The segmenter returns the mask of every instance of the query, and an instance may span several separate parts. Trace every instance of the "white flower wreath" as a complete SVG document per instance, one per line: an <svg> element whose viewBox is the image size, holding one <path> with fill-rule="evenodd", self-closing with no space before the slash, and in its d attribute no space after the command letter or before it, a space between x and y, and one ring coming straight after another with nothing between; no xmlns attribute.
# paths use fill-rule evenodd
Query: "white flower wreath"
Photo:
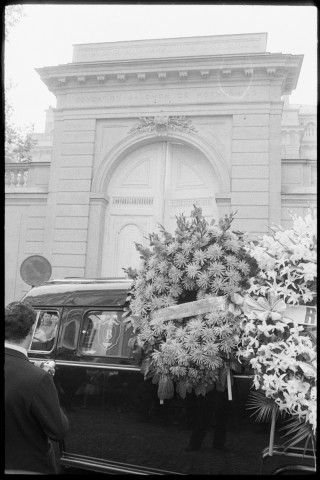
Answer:
<svg viewBox="0 0 320 480"><path fill-rule="evenodd" d="M158 384L158 395L161 400L171 398L174 394L174 384L178 394L183 398L193 389L198 396L214 388L225 389L227 369L236 369L238 364L233 353L239 340L240 328L239 310L236 305L237 299L249 286L249 278L257 272L257 263L246 251L242 232L232 232L230 228L234 213L214 226L214 220L210 226L203 216L201 208L194 206L190 221L182 214L177 217L177 226L174 237L160 225L160 234L150 234L150 248L136 245L143 262L139 272L129 268L124 271L134 280L129 296L130 306L126 312L135 332L135 347L142 355L141 370L147 378L153 377L153 382ZM151 314L167 307L222 295L226 300L224 309L213 309L206 313L189 317L165 320Z"/></svg>

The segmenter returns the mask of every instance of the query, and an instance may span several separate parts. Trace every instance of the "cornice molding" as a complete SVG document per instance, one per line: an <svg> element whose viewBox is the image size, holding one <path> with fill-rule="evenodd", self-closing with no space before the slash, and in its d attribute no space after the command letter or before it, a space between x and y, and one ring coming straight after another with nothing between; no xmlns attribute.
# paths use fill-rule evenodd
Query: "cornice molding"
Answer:
<svg viewBox="0 0 320 480"><path fill-rule="evenodd" d="M171 84L183 79L185 84L199 82L204 80L213 81L217 80L232 81L243 78L266 79L271 82L282 82L282 94L289 94L296 86L302 63L303 55L294 55L272 54L263 53L243 56L237 55L212 56L199 58L171 58L153 61L141 60L86 63L74 63L50 67L45 67L36 69L42 80L54 94L79 87L84 85L94 87L102 83L114 86L124 81L129 85L137 85L146 82L164 84Z"/></svg>

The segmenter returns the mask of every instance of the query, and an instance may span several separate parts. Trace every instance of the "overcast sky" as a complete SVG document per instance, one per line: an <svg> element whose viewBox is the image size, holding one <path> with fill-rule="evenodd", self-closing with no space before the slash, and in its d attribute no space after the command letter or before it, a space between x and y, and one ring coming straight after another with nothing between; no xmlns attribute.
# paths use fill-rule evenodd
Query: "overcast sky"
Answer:
<svg viewBox="0 0 320 480"><path fill-rule="evenodd" d="M188 5L119 5L102 5L24 4L25 17L12 29L8 42L5 42L5 77L10 77L16 85L12 101L15 111L14 119L18 125L34 124L36 133L44 131L45 109L56 104L55 96L50 93L34 69L39 67L50 66L72 62L73 44L135 40L267 32L267 51L272 53L303 54L304 58L297 88L290 97L290 104L317 104L317 8L310 6L283 6Z"/></svg>

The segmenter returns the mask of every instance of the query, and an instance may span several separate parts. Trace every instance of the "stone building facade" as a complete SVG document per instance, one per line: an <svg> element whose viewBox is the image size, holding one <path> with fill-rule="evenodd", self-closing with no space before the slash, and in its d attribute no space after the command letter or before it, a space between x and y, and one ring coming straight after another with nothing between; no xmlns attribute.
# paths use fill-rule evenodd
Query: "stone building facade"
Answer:
<svg viewBox="0 0 320 480"><path fill-rule="evenodd" d="M134 241L143 243L146 235L156 230L159 223L172 231L177 213L189 214L195 202L209 220L237 210L234 227L260 235L268 231L268 227L275 224L290 225L289 209L301 214L305 213L309 203L314 204L316 197L316 108L290 105L288 99L297 82L304 56L266 52L267 33L252 34L75 45L72 62L64 65L37 69L42 80L57 99L56 108L48 110L45 133L36 135L38 141L30 164L6 164L6 301L20 298L29 288L19 276L21 262L30 255L43 255L51 262L53 279L67 276L90 277L123 276L123 267L136 266L139 261L134 245Z"/></svg>

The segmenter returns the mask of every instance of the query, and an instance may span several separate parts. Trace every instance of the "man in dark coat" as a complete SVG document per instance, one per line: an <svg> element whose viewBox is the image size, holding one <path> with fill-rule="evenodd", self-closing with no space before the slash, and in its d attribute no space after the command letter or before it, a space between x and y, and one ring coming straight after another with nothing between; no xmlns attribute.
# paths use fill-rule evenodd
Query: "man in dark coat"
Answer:
<svg viewBox="0 0 320 480"><path fill-rule="evenodd" d="M36 317L36 313L32 307L26 303L14 302L6 306L5 313L5 467L6 473L31 473L53 474L57 473L53 447L50 440L61 442L68 431L68 420L60 406L57 392L51 375L28 360L27 352L31 341Z"/></svg>

